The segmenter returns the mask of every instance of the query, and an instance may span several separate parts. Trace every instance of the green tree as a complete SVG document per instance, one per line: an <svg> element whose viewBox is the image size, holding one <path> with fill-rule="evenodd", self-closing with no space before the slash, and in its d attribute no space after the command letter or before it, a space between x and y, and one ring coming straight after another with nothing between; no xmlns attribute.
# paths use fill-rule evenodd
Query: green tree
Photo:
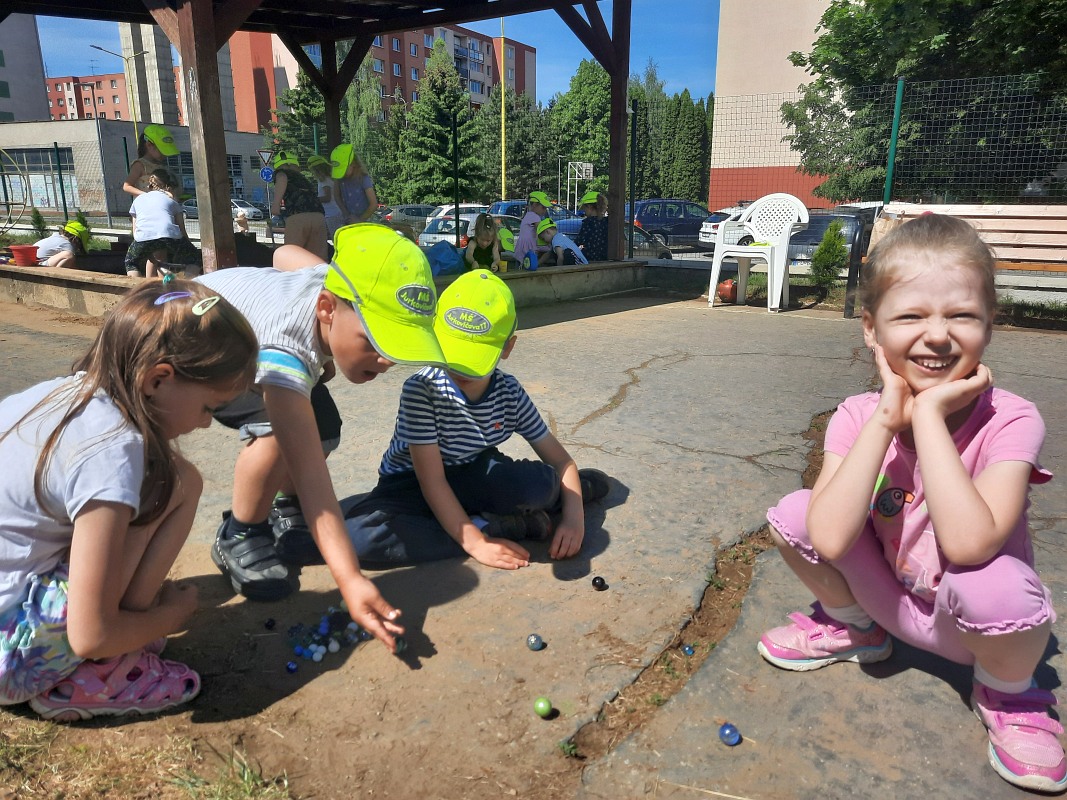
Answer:
<svg viewBox="0 0 1067 800"><path fill-rule="evenodd" d="M595 60L583 59L571 80L567 92L556 95L550 108L549 117L557 149L557 154L567 161L589 162L593 164L593 179L583 183L581 190L608 191L608 177L610 90L610 76Z"/></svg>
<svg viewBox="0 0 1067 800"><path fill-rule="evenodd" d="M830 223L819 244L812 253L811 276L816 285L820 288L823 298L828 291L839 279L840 272L848 266L849 252L842 232L843 224L839 220Z"/></svg>
<svg viewBox="0 0 1067 800"><path fill-rule="evenodd" d="M298 72L297 87L279 92L278 99L285 109L273 109L276 118L263 130L267 148L288 150L295 153L303 164L311 154L327 151L325 116L325 101L321 93L304 72Z"/></svg>
<svg viewBox="0 0 1067 800"><path fill-rule="evenodd" d="M663 160L665 174L665 196L681 198L701 202L706 200L707 171L706 152L706 115L702 105L695 104L686 88L682 93L671 98L670 106L674 127L673 135L664 145Z"/></svg>
<svg viewBox="0 0 1067 800"><path fill-rule="evenodd" d="M830 176L815 192L832 200L881 197L895 80L905 78L908 90L898 149L899 161L909 165L908 174L896 182L897 195L936 198L973 183L974 173L986 175L988 186L954 199L973 200L1008 199L1019 192L1019 179L1030 171L1051 174L1067 154L1062 132L1067 121L1067 0L938 0L910 4L886 0L833 0L820 21L821 32L810 53L793 53L790 60L813 75L813 81L801 88L801 100L783 105L781 118L794 129L787 139L800 154L805 173ZM1029 76L1004 89L964 88L955 99L946 99L943 86L924 82L1006 75ZM1037 108L1020 117L1021 97ZM967 158L952 158L952 151L970 153Z"/></svg>
<svg viewBox="0 0 1067 800"><path fill-rule="evenodd" d="M483 162L482 172L484 183L480 197L485 200L501 197L500 163L501 135L500 115L501 91L505 91L506 193L509 197L523 197L531 191L554 183L557 169L556 147L549 132L546 112L531 95L515 93L499 84L492 88L489 102L483 105L473 117L472 132L479 155Z"/></svg>
<svg viewBox="0 0 1067 800"><path fill-rule="evenodd" d="M381 92L381 80L372 68L372 58L369 53L358 69L354 78L345 93L345 112L343 128L343 140L352 144L372 175L377 175L381 170L381 138L384 119Z"/></svg>
<svg viewBox="0 0 1067 800"><path fill-rule="evenodd" d="M631 99L636 100L636 141L630 148L632 157L636 159L635 172L635 193L637 198L663 197L661 179L661 149L665 143L664 132L665 114L668 102L668 98L664 90L665 82L659 78L656 63L649 59L642 77L631 76L628 89Z"/></svg>
<svg viewBox="0 0 1067 800"><path fill-rule="evenodd" d="M452 125L455 118L458 135L459 170L458 177L460 200L468 199L485 186L484 161L476 155L472 136L471 115L469 97L462 89L452 58L441 39L436 42L420 82L419 99L410 105L407 115L407 126L400 132L399 145L402 154L396 188L397 192L396 202L444 203L454 198Z"/></svg>

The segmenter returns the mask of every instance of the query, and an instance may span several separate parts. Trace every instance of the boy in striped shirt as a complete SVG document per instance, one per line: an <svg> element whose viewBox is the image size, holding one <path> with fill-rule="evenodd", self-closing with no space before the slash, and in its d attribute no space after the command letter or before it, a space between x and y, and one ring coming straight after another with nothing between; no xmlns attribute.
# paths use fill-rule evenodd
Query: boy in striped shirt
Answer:
<svg viewBox="0 0 1067 800"><path fill-rule="evenodd" d="M449 368L427 366L404 382L394 435L379 468L379 482L373 491L344 505L347 528L362 562L379 568L468 555L488 566L514 570L529 565L530 554L517 540L552 538L548 555L557 560L578 554L584 537L584 503L604 497L610 488L606 476L597 470L579 470L570 455L549 430L519 381L496 367L515 346L516 315L513 295L502 279L483 269L462 274L442 294L433 325ZM515 460L496 449L515 433L526 439L540 460Z"/></svg>

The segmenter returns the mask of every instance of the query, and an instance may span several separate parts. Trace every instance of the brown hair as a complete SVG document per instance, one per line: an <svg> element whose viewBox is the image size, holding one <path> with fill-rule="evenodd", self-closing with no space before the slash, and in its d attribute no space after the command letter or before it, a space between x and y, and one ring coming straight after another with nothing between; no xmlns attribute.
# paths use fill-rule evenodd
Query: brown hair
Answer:
<svg viewBox="0 0 1067 800"><path fill-rule="evenodd" d="M158 190L173 192L178 186L178 180L167 168L157 168L146 178L145 185L149 191Z"/></svg>
<svg viewBox="0 0 1067 800"><path fill-rule="evenodd" d="M979 236L975 228L964 220L946 215L927 213L907 222L893 230L874 247L862 269L858 294L863 310L874 315L881 299L896 279L897 272L918 253L935 253L945 257L951 257L956 265L975 272L981 282L981 293L991 317L996 308L997 302L995 286L995 258L990 248Z"/></svg>
<svg viewBox="0 0 1067 800"><path fill-rule="evenodd" d="M495 238L496 234L496 224L492 217L486 213L482 213L475 219L474 232L474 236L476 240L480 235L485 234Z"/></svg>
<svg viewBox="0 0 1067 800"><path fill-rule="evenodd" d="M140 509L132 524L142 525L157 518L165 510L176 487L177 475L172 444L163 434L163 421L140 388L148 371L160 363L169 364L178 376L188 381L243 389L251 386L255 376L258 342L250 324L233 306L200 283L179 280L167 283L149 281L130 291L108 315L91 348L73 366L73 371L85 373L81 381L58 388L29 411L11 430L26 422L50 405L67 404L67 410L42 447L34 475L35 496L44 509L44 471L62 433L71 420L84 409L98 391L106 394L144 438L145 474L142 484ZM203 302L219 298L204 310Z"/></svg>

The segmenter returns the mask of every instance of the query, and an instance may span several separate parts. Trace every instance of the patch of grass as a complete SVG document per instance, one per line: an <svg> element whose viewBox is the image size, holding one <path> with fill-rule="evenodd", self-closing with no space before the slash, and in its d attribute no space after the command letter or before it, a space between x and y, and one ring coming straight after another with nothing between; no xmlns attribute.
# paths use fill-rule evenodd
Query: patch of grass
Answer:
<svg viewBox="0 0 1067 800"><path fill-rule="evenodd" d="M291 800L287 777L264 778L258 766L251 765L245 755L233 748L227 757L209 745L210 748L223 763L214 781L208 780L185 767L170 779L171 783L185 791L192 800Z"/></svg>
<svg viewBox="0 0 1067 800"><path fill-rule="evenodd" d="M575 758L579 757L578 746L570 739L558 741L558 748L565 757L571 758Z"/></svg>
<svg viewBox="0 0 1067 800"><path fill-rule="evenodd" d="M1058 330L1067 330L1067 303L1053 302L1038 302L1018 300L1009 296L999 299L995 324Z"/></svg>

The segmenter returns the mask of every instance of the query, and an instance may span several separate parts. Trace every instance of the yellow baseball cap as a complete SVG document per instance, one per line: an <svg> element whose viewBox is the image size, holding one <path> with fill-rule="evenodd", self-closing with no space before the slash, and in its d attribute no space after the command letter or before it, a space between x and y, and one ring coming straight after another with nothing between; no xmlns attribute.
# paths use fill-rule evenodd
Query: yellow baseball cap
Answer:
<svg viewBox="0 0 1067 800"><path fill-rule="evenodd" d="M354 147L350 144L342 144L335 147L331 152L330 161L332 168L332 177L335 179L343 179L349 167L355 159Z"/></svg>
<svg viewBox="0 0 1067 800"><path fill-rule="evenodd" d="M275 154L271 164L272 167L276 169L282 166L287 165L299 166L299 162L296 156L290 152L280 150Z"/></svg>
<svg viewBox="0 0 1067 800"><path fill-rule="evenodd" d="M339 228L334 235L335 254L326 275L324 288L339 297L352 302L375 349L390 361L407 364L445 363L445 359L433 331L433 317L436 304L436 294L431 268L419 247L394 229L374 223L360 223Z"/></svg>
<svg viewBox="0 0 1067 800"><path fill-rule="evenodd" d="M165 126L156 124L151 124L144 127L142 134L145 139L153 143L163 156L167 157L177 155L179 151L174 142L172 134Z"/></svg>
<svg viewBox="0 0 1067 800"><path fill-rule="evenodd" d="M533 201L539 203L547 208L551 206L551 201L545 192L541 191L534 191L529 194L528 199L529 201Z"/></svg>
<svg viewBox="0 0 1067 800"><path fill-rule="evenodd" d="M83 247L88 248L90 237L90 231L86 226L76 220L70 220L64 226L64 230L70 234L78 236L82 243Z"/></svg>
<svg viewBox="0 0 1067 800"><path fill-rule="evenodd" d="M309 157L307 161L308 168L324 165L329 165L330 163L327 159L320 155L315 154Z"/></svg>
<svg viewBox="0 0 1067 800"><path fill-rule="evenodd" d="M539 222L536 227L536 234L538 235L547 229L556 227L556 224L549 216Z"/></svg>
<svg viewBox="0 0 1067 800"><path fill-rule="evenodd" d="M487 270L479 269L461 275L443 291L434 320L434 328L449 369L474 378L482 378L492 373L500 359L503 349L515 331L517 323L514 295L503 280Z"/></svg>
<svg viewBox="0 0 1067 800"><path fill-rule="evenodd" d="M594 191L587 191L582 197L579 203L580 207L589 204L596 204L599 197L599 193Z"/></svg>

